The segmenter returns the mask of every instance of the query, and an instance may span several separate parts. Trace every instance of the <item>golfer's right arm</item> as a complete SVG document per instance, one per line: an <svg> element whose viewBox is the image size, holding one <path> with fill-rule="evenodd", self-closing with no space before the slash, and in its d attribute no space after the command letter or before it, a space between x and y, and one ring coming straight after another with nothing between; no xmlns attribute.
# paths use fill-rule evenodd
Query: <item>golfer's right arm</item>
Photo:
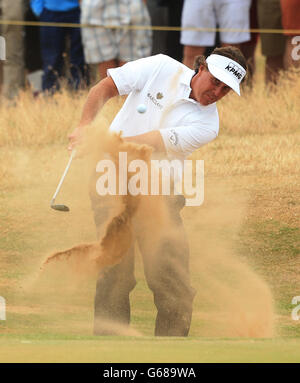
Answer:
<svg viewBox="0 0 300 383"><path fill-rule="evenodd" d="M106 77L90 89L86 102L84 106L80 122L77 128L68 136L69 140L69 145L67 149L71 151L80 140L84 134L84 128L93 121L99 111L109 99L118 95L118 90L116 86L111 77Z"/></svg>

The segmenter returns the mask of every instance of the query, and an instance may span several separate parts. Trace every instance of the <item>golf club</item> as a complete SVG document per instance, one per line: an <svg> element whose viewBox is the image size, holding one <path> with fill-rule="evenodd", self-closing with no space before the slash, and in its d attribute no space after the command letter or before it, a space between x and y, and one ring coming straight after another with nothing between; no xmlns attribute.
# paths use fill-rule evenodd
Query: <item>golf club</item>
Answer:
<svg viewBox="0 0 300 383"><path fill-rule="evenodd" d="M71 210L66 205L58 204L54 204L56 197L59 192L66 175L67 174L76 151L74 149L71 153L68 163L62 176L55 192L51 201L51 205L50 205L52 209L60 211L66 211L64 212Z"/></svg>

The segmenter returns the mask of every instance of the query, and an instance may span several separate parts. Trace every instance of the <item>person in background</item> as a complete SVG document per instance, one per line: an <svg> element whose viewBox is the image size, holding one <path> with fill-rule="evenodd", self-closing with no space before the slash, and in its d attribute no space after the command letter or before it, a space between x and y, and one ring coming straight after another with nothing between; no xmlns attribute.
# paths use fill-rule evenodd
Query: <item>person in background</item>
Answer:
<svg viewBox="0 0 300 383"><path fill-rule="evenodd" d="M0 60L0 94L2 93L3 79L3 57L1 57ZM2 19L2 0L0 0L0 19ZM2 37L2 25L0 25L0 34Z"/></svg>
<svg viewBox="0 0 300 383"><path fill-rule="evenodd" d="M42 60L40 52L40 27L36 26L25 26L24 47L24 59L25 65L26 79L34 96L38 96L42 91L42 79L43 73L42 66ZM32 21L37 22L38 20L32 11L29 5L26 7L25 16L25 21Z"/></svg>
<svg viewBox="0 0 300 383"><path fill-rule="evenodd" d="M251 33L251 39L248 41L240 44L240 48L246 59L247 60L248 70L247 80L246 81L247 85L252 86L254 73L256 68L255 61L255 53L259 37L259 33ZM250 10L250 29L258 29L257 8L257 0L252 0Z"/></svg>
<svg viewBox="0 0 300 383"><path fill-rule="evenodd" d="M150 17L145 0L81 0L81 23L105 27L106 26L114 26L117 28L83 28L82 33L85 59L88 64L97 64L100 79L106 77L107 69L120 66L127 62L149 56L152 48L152 35L151 30L119 28L133 25L144 26L150 26L151 22Z"/></svg>
<svg viewBox="0 0 300 383"><path fill-rule="evenodd" d="M168 16L168 12L167 8L164 3L160 0L147 0L147 6L151 20L151 24L153 27L157 27L163 26L165 27L169 25ZM152 48L151 55L155 55L160 53L167 54L167 39L168 31L162 30L152 30Z"/></svg>
<svg viewBox="0 0 300 383"><path fill-rule="evenodd" d="M283 59L285 48L285 36L282 34L260 33L262 54L266 57L265 72L265 81L267 85L276 84L280 70L283 70ZM280 0L258 0L257 5L259 29L282 29Z"/></svg>
<svg viewBox="0 0 300 383"><path fill-rule="evenodd" d="M11 100L15 99L21 89L29 85L34 95L37 95L42 87L38 85L41 81L42 67L41 58L39 52L39 28L35 26L16 26L7 24L3 24L1 34L5 38L6 44L6 60L2 61L3 70L1 83L3 87L0 91L4 97ZM9 21L38 21L30 9L29 2L19 0L14 2L10 2L2 0L1 3L3 13L1 19Z"/></svg>
<svg viewBox="0 0 300 383"><path fill-rule="evenodd" d="M24 26L7 25L3 24L2 27L2 35L5 39L6 43L6 59L3 63L3 80L2 93L5 98L12 99L18 95L19 90L25 86L24 61ZM24 20L25 6L25 0L14 0L13 2L9 0L2 0L2 20L16 20L20 21Z"/></svg>
<svg viewBox="0 0 300 383"><path fill-rule="evenodd" d="M216 28L217 26L222 29L233 28L244 30L249 30L250 18L249 12L250 6L250 0L184 0L181 24L183 28L187 27L202 28ZM204 54L206 47L214 46L216 33L209 31L182 30L181 35L181 44L184 45L183 58L183 63L192 69L195 56ZM247 31L241 31L237 32L231 31L220 31L220 37L221 45L225 47L229 45L239 47L239 44L250 40L250 33Z"/></svg>
<svg viewBox="0 0 300 383"><path fill-rule="evenodd" d="M72 90L78 90L81 84L85 85L88 84L88 71L84 59L80 28L52 27L42 26L40 29L40 35L41 53L43 64L43 72L44 70L42 85L43 90L52 93L61 88L60 80L63 76L64 64L64 55L67 36L69 40L70 47L69 58L70 65L69 69L70 75L68 79L68 84ZM33 11L39 18L40 22L69 23L80 24L80 9L78 0L31 0L31 6Z"/></svg>
<svg viewBox="0 0 300 383"><path fill-rule="evenodd" d="M152 25L156 25L174 27L180 27L181 22L181 18L183 6L183 0L148 0L147 3L148 6L156 2L156 12L151 12L151 7L150 10L152 21ZM179 61L182 61L183 55L183 51L182 46L180 43L180 31L170 31L153 31L153 49L152 54L163 53ZM164 43L163 50L159 50L162 39ZM157 45L157 49L155 49Z"/></svg>

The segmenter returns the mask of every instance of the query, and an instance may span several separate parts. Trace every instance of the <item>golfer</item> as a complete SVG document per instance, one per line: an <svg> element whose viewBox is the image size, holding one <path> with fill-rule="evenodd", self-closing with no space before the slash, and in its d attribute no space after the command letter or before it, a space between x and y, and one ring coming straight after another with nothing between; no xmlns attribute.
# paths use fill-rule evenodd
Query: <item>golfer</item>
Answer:
<svg viewBox="0 0 300 383"><path fill-rule="evenodd" d="M219 121L216 102L233 90L240 96L240 86L246 75L246 60L238 48L228 46L215 49L209 57L200 56L196 58L194 71L172 58L161 54L129 62L121 67L108 70L108 76L97 84L90 90L79 125L69 137L69 151L84 137L85 127L92 122L98 112L109 99L118 95L129 95L110 127L111 132L122 132L125 140L149 145L156 151L168 158L183 160L194 151L217 137L219 129ZM195 291L190 284L189 269L189 249L182 222L180 211L186 203L183 196L165 197L170 213L172 225L172 238L169 234L169 228L160 227L160 243L154 244L145 222L140 222L135 234L141 251L147 284L153 293L157 312L155 328L155 336L188 336L192 315L192 307ZM129 295L136 283L134 275L134 249L132 248L119 264L101 272L97 282L95 301L94 335L115 334L115 327L108 324L128 325L130 321L130 306ZM91 199L97 228L104 224L109 214L109 207L99 197ZM147 108L145 113L137 112L141 104Z"/></svg>

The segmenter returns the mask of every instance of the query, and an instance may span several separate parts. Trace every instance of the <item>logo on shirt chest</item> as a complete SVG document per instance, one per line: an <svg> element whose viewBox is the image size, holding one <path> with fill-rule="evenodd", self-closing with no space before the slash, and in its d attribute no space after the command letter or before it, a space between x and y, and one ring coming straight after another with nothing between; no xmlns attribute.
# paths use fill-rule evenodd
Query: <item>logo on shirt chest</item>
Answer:
<svg viewBox="0 0 300 383"><path fill-rule="evenodd" d="M160 109L163 109L163 105L159 102L156 100L159 99L163 98L163 94L161 93L157 93L156 99L153 95L150 94L152 93L148 92L147 96L152 102L152 103Z"/></svg>

